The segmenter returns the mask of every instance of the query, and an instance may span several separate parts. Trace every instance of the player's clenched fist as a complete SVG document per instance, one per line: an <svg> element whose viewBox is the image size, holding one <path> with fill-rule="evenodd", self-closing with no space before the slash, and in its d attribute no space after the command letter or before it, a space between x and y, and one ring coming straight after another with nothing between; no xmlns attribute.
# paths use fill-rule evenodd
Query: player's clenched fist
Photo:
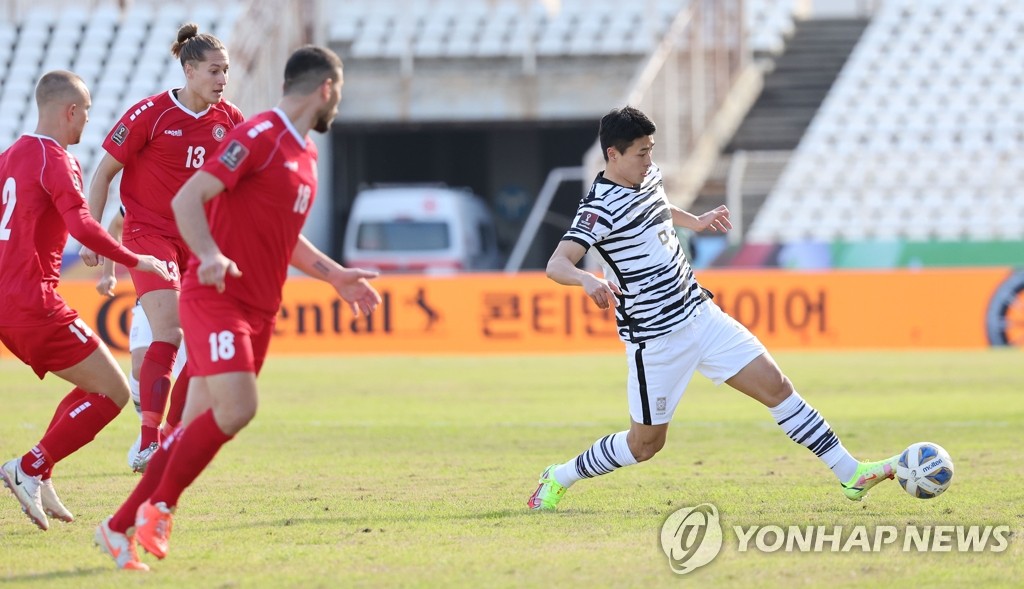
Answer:
<svg viewBox="0 0 1024 589"><path fill-rule="evenodd" d="M211 256L201 258L197 273L200 284L215 286L216 290L220 293L224 292L226 276L241 277L242 273L234 262L219 252Z"/></svg>

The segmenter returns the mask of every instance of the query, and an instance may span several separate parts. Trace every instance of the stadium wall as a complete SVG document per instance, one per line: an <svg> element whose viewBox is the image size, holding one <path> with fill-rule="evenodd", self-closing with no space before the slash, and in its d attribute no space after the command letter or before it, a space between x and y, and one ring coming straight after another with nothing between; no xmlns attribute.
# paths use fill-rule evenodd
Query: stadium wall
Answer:
<svg viewBox="0 0 1024 589"><path fill-rule="evenodd" d="M715 301L759 336L770 349L939 349L980 348L1002 344L1024 345L1024 270L999 268L874 271L790 272L775 270L705 270L699 276L701 283L715 293ZM517 274L480 274L445 277L408 275L382 277L375 283L385 300L374 316L356 318L328 285L309 279L291 279L287 284L272 351L291 354L486 353L621 352L611 312L601 312L579 289L560 287L540 273ZM71 281L60 286L60 293L115 350L127 349L129 312L135 300L129 286L111 299L97 297L93 281Z"/></svg>

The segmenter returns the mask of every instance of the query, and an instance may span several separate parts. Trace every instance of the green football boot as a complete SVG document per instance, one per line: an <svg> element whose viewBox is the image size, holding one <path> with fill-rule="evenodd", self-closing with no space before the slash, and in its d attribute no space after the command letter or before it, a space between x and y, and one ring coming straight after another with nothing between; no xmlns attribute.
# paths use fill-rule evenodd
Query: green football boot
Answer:
<svg viewBox="0 0 1024 589"><path fill-rule="evenodd" d="M566 489L553 478L553 470L560 465L555 464L546 468L544 472L540 475L539 484L536 490L528 501L528 506L534 510L538 510L553 511L565 493Z"/></svg>
<svg viewBox="0 0 1024 589"><path fill-rule="evenodd" d="M869 490L879 483L886 479L894 479L899 454L888 459L875 462L860 462L854 475L846 482L841 484L844 493L849 500L860 501Z"/></svg>

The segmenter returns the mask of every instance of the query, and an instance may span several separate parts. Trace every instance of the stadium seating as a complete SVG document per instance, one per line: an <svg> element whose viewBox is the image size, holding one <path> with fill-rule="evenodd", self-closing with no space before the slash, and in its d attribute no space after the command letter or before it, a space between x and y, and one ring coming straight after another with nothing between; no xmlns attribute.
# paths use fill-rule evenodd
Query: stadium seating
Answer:
<svg viewBox="0 0 1024 589"><path fill-rule="evenodd" d="M1024 20L1024 4L1011 0L888 0L879 9L750 229L748 243L786 243L810 240L832 241L887 240L991 241L1024 239L1024 198L1019 198L1019 188L1024 182L1024 102L1015 95L1024 77L1024 63L1019 59Z"/></svg>
<svg viewBox="0 0 1024 589"><path fill-rule="evenodd" d="M642 0L624 3L611 0L561 0L558 11L548 12L540 1L527 6L517 0L478 1L442 0L412 4L398 0L377 0L373 2L348 2L338 7L329 26L328 36L332 44L342 48L346 56L363 59L400 58L407 50L413 58L485 58L518 57L531 48L541 57L567 57L585 55L643 55L650 51L655 41L665 30L674 15L686 4L686 0ZM751 0L748 4L747 20L751 33L750 42L755 51L778 52L793 29L793 0Z"/></svg>
<svg viewBox="0 0 1024 589"><path fill-rule="evenodd" d="M183 79L180 63L170 55L169 49L177 29L186 20L198 22L201 32L211 32L227 43L244 5L240 2L221 2L198 4L190 8L178 3L155 5L139 2L130 4L131 8L123 14L114 2L88 9L72 5L57 11L44 7L30 9L18 23L0 22L0 121L0 150L22 133L32 131L35 126L34 84L42 73L54 69L70 69L82 77L90 87L93 103L88 124L80 144L72 147L88 177L102 154L101 141L120 115L135 101L164 89L182 85Z"/></svg>

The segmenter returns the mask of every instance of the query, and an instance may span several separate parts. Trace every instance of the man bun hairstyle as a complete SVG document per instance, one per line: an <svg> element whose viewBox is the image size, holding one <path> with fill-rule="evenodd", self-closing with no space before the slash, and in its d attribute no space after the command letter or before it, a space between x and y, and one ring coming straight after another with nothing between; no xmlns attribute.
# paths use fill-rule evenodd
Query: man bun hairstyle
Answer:
<svg viewBox="0 0 1024 589"><path fill-rule="evenodd" d="M656 125L640 110L631 106L626 106L620 109L613 109L601 119L599 130L600 144L605 161L608 161L608 148L613 147L620 153L624 153L636 139L653 135L656 131Z"/></svg>
<svg viewBox="0 0 1024 589"><path fill-rule="evenodd" d="M176 42L172 44L170 51L173 56L179 58L182 67L189 62L196 64L203 61L207 52L217 50L228 51L223 43L216 37L207 33L198 34L199 26L194 23L186 23L179 28Z"/></svg>
<svg viewBox="0 0 1024 589"><path fill-rule="evenodd" d="M329 78L337 80L343 69L342 61L338 55L328 48L320 46L308 45L298 49L292 53L285 66L283 90L285 94L308 94L312 92Z"/></svg>

